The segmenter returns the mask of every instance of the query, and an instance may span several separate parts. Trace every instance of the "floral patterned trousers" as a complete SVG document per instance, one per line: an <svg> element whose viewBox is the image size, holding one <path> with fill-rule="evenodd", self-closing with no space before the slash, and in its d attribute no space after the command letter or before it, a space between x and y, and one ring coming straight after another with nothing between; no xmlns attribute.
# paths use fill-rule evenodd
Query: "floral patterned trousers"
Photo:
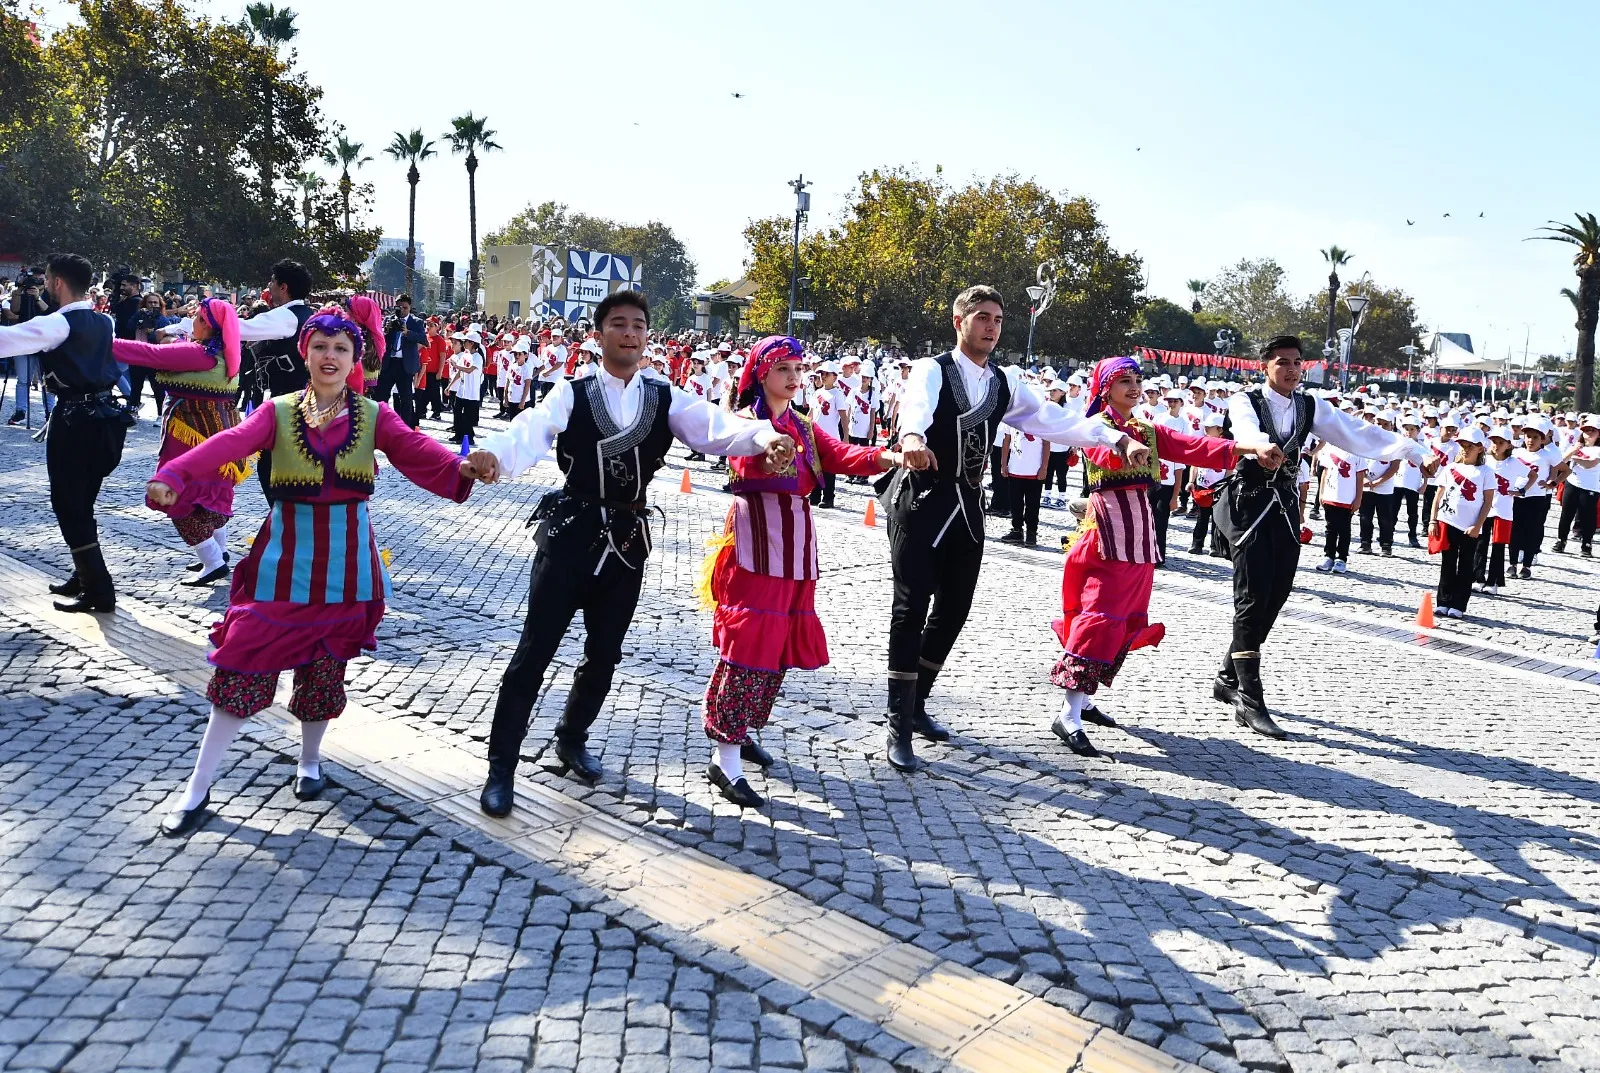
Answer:
<svg viewBox="0 0 1600 1073"><path fill-rule="evenodd" d="M229 517L203 507L195 507L190 514L172 520L174 527L185 543L191 547L211 538L217 529L225 525L230 521Z"/></svg>
<svg viewBox="0 0 1600 1073"><path fill-rule="evenodd" d="M293 690L288 709L300 722L318 722L332 719L341 714L346 704L344 680L345 661L335 659L324 652L311 663L294 669ZM279 676L277 672L247 673L215 668L207 690L207 700L224 711L239 718L251 717L272 704Z"/></svg>
<svg viewBox="0 0 1600 1073"><path fill-rule="evenodd" d="M765 727L780 691L785 672L759 670L735 666L724 660L719 660L709 682L705 700L705 730L708 737L724 744L743 744L748 741L750 732Z"/></svg>

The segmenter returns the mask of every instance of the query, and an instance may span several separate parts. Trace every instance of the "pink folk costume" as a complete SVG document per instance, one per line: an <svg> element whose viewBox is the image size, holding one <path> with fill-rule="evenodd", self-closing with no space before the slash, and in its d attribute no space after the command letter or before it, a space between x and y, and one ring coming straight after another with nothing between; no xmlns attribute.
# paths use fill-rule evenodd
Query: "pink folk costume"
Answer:
<svg viewBox="0 0 1600 1073"><path fill-rule="evenodd" d="M1130 650L1159 644L1166 630L1162 624L1148 622L1148 611L1155 567L1159 559L1149 490L1159 483L1162 460L1205 469L1231 470L1236 460L1233 441L1199 436L1130 418L1126 421L1107 407L1100 418L1150 448L1148 464L1136 470L1123 467L1116 453L1101 447L1086 448L1090 509L1074 535L1066 555L1062 587L1063 617L1051 624L1065 651L1050 671L1053 683L1091 697L1101 685L1111 685ZM1100 392L1125 368L1138 369L1132 358L1112 358L1097 364L1089 415L1104 405Z"/></svg>
<svg viewBox="0 0 1600 1073"><path fill-rule="evenodd" d="M234 400L237 394L240 359L239 319L232 305L220 299L203 298L196 315L207 320L213 333L206 341L157 344L121 339L113 341L113 354L118 361L156 370L156 381L165 389L169 397L158 455L158 468L169 464L214 436L233 428L241 422ZM187 484L174 505L162 506L146 498L147 505L168 515L185 543L194 548L208 541L232 517L234 487L246 477L249 452L224 458L209 473L199 473ZM216 560L219 564L222 549L217 548Z"/></svg>
<svg viewBox="0 0 1600 1073"><path fill-rule="evenodd" d="M729 458L735 501L729 512L724 535L712 557L709 590L715 605L712 640L721 654L705 696L705 727L708 737L725 744L744 745L752 731L764 728L788 668L814 669L828 664L826 635L813 607L818 572L817 543L808 497L828 473L865 476L879 473L880 447L846 445L791 407L773 418L760 392L753 408L741 415L770 419L774 428L795 440L796 457L784 473L767 473L761 456ZM800 358L801 344L785 337L769 337L756 345L742 377L740 394L753 382L758 385L773 362Z"/></svg>
<svg viewBox="0 0 1600 1073"><path fill-rule="evenodd" d="M360 294L351 296L345 301L351 318L361 326L364 340L361 360L354 363L348 381L351 390L368 397L373 397L379 380L387 343L383 328L382 310L372 298Z"/></svg>
<svg viewBox="0 0 1600 1073"><path fill-rule="evenodd" d="M227 613L211 631L213 675L207 697L222 711L244 718L270 705L280 671L295 670L295 687L289 710L303 722L335 718L344 708L343 669L349 658L376 647L375 632L391 588L371 527L367 506L378 473L374 453L380 450L409 481L446 499L465 501L472 483L459 472L460 458L437 441L408 427L391 408L346 391L344 407L321 428L308 425L302 404L307 392L273 398L237 427L162 467L155 477L178 492L228 458L265 450L271 457L270 512L249 553L234 574ZM329 320L351 323L326 310L307 321L300 343L303 356L307 337Z"/></svg>

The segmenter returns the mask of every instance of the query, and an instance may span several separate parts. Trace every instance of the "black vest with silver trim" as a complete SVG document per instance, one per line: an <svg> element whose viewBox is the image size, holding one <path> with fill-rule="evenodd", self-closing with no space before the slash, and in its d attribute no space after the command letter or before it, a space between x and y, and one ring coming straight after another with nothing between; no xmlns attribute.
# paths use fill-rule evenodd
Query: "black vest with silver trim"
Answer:
<svg viewBox="0 0 1600 1073"><path fill-rule="evenodd" d="M602 381L597 374L573 382L573 411L566 428L556 440L556 460L566 479L562 490L568 495L619 503L642 503L646 488L662 465L674 438L668 422L671 400L671 385L645 378L639 385L639 410L631 427L620 428L606 406Z"/></svg>

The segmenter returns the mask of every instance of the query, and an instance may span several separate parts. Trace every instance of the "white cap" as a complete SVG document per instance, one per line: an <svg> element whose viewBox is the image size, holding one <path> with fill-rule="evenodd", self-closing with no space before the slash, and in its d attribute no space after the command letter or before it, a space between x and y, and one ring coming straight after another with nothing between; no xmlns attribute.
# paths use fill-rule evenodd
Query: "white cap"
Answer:
<svg viewBox="0 0 1600 1073"><path fill-rule="evenodd" d="M1525 422L1525 428L1531 428L1538 431L1545 436L1549 436L1553 430L1553 426L1547 417L1541 414L1532 416Z"/></svg>
<svg viewBox="0 0 1600 1073"><path fill-rule="evenodd" d="M1202 426L1207 428L1214 427L1220 428L1225 427L1226 421L1226 416L1224 412L1219 410L1207 410L1202 417Z"/></svg>
<svg viewBox="0 0 1600 1073"><path fill-rule="evenodd" d="M841 367L838 361L829 360L822 363L817 371L825 373L840 374Z"/></svg>
<svg viewBox="0 0 1600 1073"><path fill-rule="evenodd" d="M1170 388L1164 392L1163 398L1167 400L1182 401L1184 397L1184 393L1176 388Z"/></svg>
<svg viewBox="0 0 1600 1073"><path fill-rule="evenodd" d="M593 339L584 341L579 348L580 351L598 355L602 354L602 347Z"/></svg>
<svg viewBox="0 0 1600 1073"><path fill-rule="evenodd" d="M1398 420L1398 414L1392 410L1385 410L1378 413L1377 419L1392 424L1397 424Z"/></svg>
<svg viewBox="0 0 1600 1073"><path fill-rule="evenodd" d="M1514 435L1509 427L1502 425L1496 425L1489 430L1488 435L1491 438L1496 438L1504 440L1509 443L1513 441Z"/></svg>
<svg viewBox="0 0 1600 1073"><path fill-rule="evenodd" d="M1480 446L1487 446L1487 441L1484 432L1474 424L1470 424L1461 430L1456 438L1457 442L1476 444Z"/></svg>
<svg viewBox="0 0 1600 1073"><path fill-rule="evenodd" d="M1421 427L1421 419L1413 412L1408 411L1401 416L1398 423L1400 426Z"/></svg>
<svg viewBox="0 0 1600 1073"><path fill-rule="evenodd" d="M1086 383L1086 379L1083 373L1079 372L1073 372L1067 379L1067 383L1070 385L1084 386Z"/></svg>
<svg viewBox="0 0 1600 1073"><path fill-rule="evenodd" d="M511 348L514 353L527 353L531 348L531 341L526 337L518 337Z"/></svg>
<svg viewBox="0 0 1600 1073"><path fill-rule="evenodd" d="M1440 421L1441 428L1460 428L1460 422L1452 415L1446 415Z"/></svg>
<svg viewBox="0 0 1600 1073"><path fill-rule="evenodd" d="M871 360L862 361L862 374L867 377L871 377L875 375L877 370L875 364Z"/></svg>
<svg viewBox="0 0 1600 1073"><path fill-rule="evenodd" d="M733 352L734 348L732 342L724 341L718 348L718 352L725 355Z"/></svg>
<svg viewBox="0 0 1600 1073"><path fill-rule="evenodd" d="M1578 425L1579 429L1586 428L1593 428L1600 429L1600 414L1592 414L1584 414L1579 420Z"/></svg>
<svg viewBox="0 0 1600 1073"><path fill-rule="evenodd" d="M1439 415L1437 408L1431 405L1425 405L1422 411L1422 416L1425 418L1437 418Z"/></svg>

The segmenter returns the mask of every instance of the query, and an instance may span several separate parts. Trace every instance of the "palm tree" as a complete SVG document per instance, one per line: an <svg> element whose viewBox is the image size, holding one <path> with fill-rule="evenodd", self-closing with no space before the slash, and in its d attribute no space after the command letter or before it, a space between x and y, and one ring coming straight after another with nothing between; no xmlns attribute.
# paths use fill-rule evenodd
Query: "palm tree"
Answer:
<svg viewBox="0 0 1600 1073"><path fill-rule="evenodd" d="M348 234L351 229L350 197L353 189L353 184L350 172L352 167L358 168L372 161L372 157L361 155L365 143L351 142L341 133L334 146L323 150L322 159L326 165L341 169L339 189L342 204L344 231Z"/></svg>
<svg viewBox="0 0 1600 1073"><path fill-rule="evenodd" d="M1600 223L1595 214L1579 214L1575 215L1576 223L1563 224L1553 221L1538 230L1552 233L1530 238L1562 242L1578 248L1573 260L1578 278L1578 288L1575 296L1577 339L1576 355L1577 371L1576 407L1580 412L1590 410L1593 402L1596 323L1600 310Z"/></svg>
<svg viewBox="0 0 1600 1073"><path fill-rule="evenodd" d="M1202 309L1200 297L1208 285L1208 281L1190 279L1187 283L1187 288L1193 296L1191 307L1191 311L1196 314L1200 313Z"/></svg>
<svg viewBox="0 0 1600 1073"><path fill-rule="evenodd" d="M304 229L309 232L313 197L326 186L326 180L314 172L301 170L293 177L295 188L300 194Z"/></svg>
<svg viewBox="0 0 1600 1073"><path fill-rule="evenodd" d="M416 190L421 175L416 164L435 155L432 141L425 141L421 129L414 129L408 134L395 132L393 142L383 151L397 161L409 161L407 177L410 188L408 227L408 243L406 261L406 292L411 292L414 286L415 264L415 224Z"/></svg>
<svg viewBox="0 0 1600 1073"><path fill-rule="evenodd" d="M465 163L469 178L469 217L471 248L471 259L469 263L469 297L475 303L479 285L479 263L476 227L475 175L478 165L476 150L497 151L502 148L493 139L495 132L486 128L486 117L476 117L470 112L463 116L452 119L452 130L444 134L455 154L466 153Z"/></svg>
<svg viewBox="0 0 1600 1073"><path fill-rule="evenodd" d="M1330 268L1328 296L1328 317L1326 339L1335 339L1335 314L1340 282L1337 269L1352 260L1352 255L1338 246L1334 245L1320 251Z"/></svg>
<svg viewBox="0 0 1600 1073"><path fill-rule="evenodd" d="M292 40L299 32L294 23L296 12L286 7L280 10L274 4L257 2L246 5L243 26L253 42L264 44L276 59L278 46ZM273 134L274 98L273 81L269 75L262 88L264 111L263 147L260 160L262 200L270 206L273 198L271 143Z"/></svg>

